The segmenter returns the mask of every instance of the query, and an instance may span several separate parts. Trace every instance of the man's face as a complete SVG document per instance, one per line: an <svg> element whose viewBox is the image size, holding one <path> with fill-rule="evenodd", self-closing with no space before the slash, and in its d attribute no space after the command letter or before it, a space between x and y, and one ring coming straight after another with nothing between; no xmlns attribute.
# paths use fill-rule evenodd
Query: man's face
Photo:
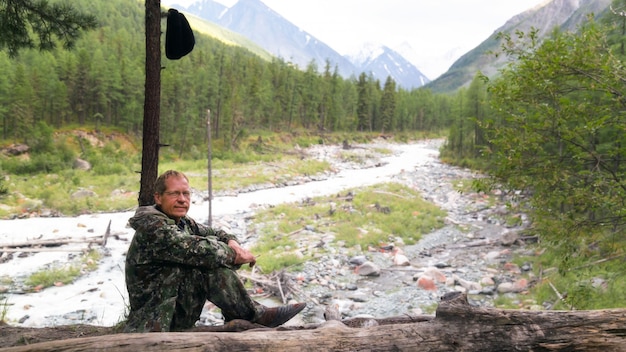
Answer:
<svg viewBox="0 0 626 352"><path fill-rule="evenodd" d="M159 205L162 211L177 222L188 213L190 202L190 193L188 181L183 177L170 177L165 180L166 190L161 194L156 193L154 197L157 205Z"/></svg>

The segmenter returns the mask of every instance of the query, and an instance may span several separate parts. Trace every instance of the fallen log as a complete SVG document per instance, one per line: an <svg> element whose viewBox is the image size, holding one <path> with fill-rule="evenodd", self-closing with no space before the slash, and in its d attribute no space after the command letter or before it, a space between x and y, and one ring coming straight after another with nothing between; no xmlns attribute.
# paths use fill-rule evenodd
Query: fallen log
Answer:
<svg viewBox="0 0 626 352"><path fill-rule="evenodd" d="M53 248L47 247L27 248L23 248L17 247L19 248L0 248L0 252L13 253L28 253L51 252L83 252L87 250L84 248ZM72 242L75 243L84 243L82 242ZM68 244L70 243L65 243Z"/></svg>
<svg viewBox="0 0 626 352"><path fill-rule="evenodd" d="M283 328L269 329L250 324L251 329L241 328L242 332L198 332L121 334L38 343L26 346L8 348L4 351L163 351L315 351L526 351L598 351L609 352L626 350L626 309L587 311L527 311L474 307L468 304L466 296L459 293L444 295L433 319L416 322L412 319L405 319L405 323L380 324L357 328L349 327L341 321L331 320L313 329Z"/></svg>
<svg viewBox="0 0 626 352"><path fill-rule="evenodd" d="M62 249L56 248L64 245L80 243L87 243L89 248L94 244L106 247L107 241L111 234L110 227L111 229L111 221L109 221L107 228L103 236L78 238L78 239L69 237L50 239L45 239L41 240L39 239L16 243L4 244L0 244L0 252L40 252L63 251L81 251L84 249Z"/></svg>
<svg viewBox="0 0 626 352"><path fill-rule="evenodd" d="M486 239L480 239L482 240L477 240L472 242L460 244L452 245L451 245L446 248L453 249L458 249L474 247L487 246L493 245L499 241Z"/></svg>

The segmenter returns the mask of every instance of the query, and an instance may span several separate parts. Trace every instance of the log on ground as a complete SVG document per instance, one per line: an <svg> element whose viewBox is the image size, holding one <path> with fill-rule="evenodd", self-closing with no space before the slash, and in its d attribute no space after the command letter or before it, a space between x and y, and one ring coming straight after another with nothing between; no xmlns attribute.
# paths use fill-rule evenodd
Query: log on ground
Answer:
<svg viewBox="0 0 626 352"><path fill-rule="evenodd" d="M241 332L197 332L122 334L39 343L26 346L9 348L4 351L164 351L374 351L580 351L626 351L626 309L583 311L527 311L474 307L468 304L465 294L445 295L436 311L435 319L417 321L398 319L407 323L382 324L364 327L349 327L340 321L332 320L314 328L291 328L261 329L255 328ZM393 322L394 318L379 321Z"/></svg>

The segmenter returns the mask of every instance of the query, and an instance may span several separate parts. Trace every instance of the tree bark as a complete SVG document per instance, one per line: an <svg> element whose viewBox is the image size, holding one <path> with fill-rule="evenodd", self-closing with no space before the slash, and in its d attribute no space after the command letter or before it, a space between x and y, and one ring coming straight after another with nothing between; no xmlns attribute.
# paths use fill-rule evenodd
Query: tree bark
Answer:
<svg viewBox="0 0 626 352"><path fill-rule="evenodd" d="M247 331L241 332L200 332L124 334L39 343L28 346L9 348L4 351L162 351L404 351L601 351L605 352L626 350L626 309L587 311L524 311L474 307L469 305L465 296L461 294L452 294L442 299L434 318L418 319L404 317L380 319L353 319L343 322L332 320L320 325L288 328L258 329L256 325L241 321L207 329L215 331ZM355 321L364 323L355 328Z"/></svg>
<svg viewBox="0 0 626 352"><path fill-rule="evenodd" d="M160 111L161 59L161 13L160 0L145 0L145 31L146 47L145 70L146 70L143 125L142 154L142 164L138 202L140 206L154 204L154 183L157 179L159 156Z"/></svg>

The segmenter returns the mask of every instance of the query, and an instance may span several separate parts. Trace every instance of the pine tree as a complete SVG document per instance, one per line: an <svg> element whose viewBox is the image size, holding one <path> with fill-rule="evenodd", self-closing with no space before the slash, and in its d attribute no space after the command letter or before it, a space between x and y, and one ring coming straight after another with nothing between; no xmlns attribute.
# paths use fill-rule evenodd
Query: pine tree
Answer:
<svg viewBox="0 0 626 352"><path fill-rule="evenodd" d="M381 133L394 129L394 117L396 106L396 84L394 80L389 76L388 76L385 83L381 100L380 108L381 112Z"/></svg>
<svg viewBox="0 0 626 352"><path fill-rule="evenodd" d="M95 16L79 12L69 4L61 3L49 4L47 0L0 0L0 41L0 49L7 49L10 56L15 57L20 49L37 47L41 50L49 50L56 47L55 38L62 41L65 48L72 48L82 30L87 30L95 28L97 24ZM37 40L32 37L30 33L36 36Z"/></svg>

